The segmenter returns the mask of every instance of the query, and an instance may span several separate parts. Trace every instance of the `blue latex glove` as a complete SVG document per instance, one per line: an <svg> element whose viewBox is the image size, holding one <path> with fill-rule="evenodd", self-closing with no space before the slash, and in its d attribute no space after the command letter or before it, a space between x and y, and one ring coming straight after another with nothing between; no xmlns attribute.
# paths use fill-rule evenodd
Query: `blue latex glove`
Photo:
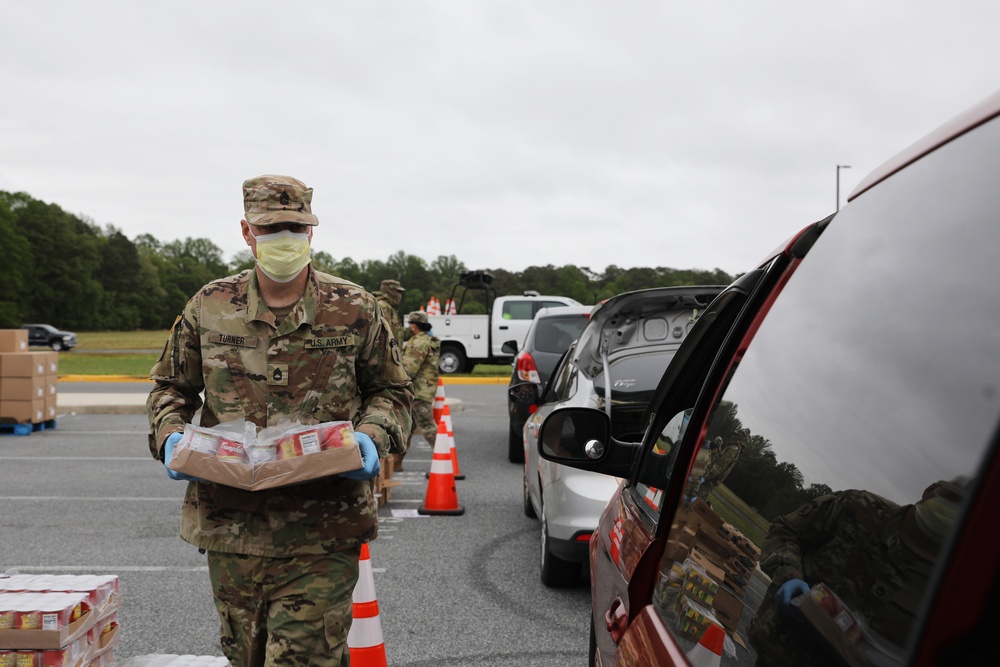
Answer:
<svg viewBox="0 0 1000 667"><path fill-rule="evenodd" d="M175 471L169 468L169 464L172 457L174 447L182 438L182 433L176 432L168 436L164 444L164 463L169 477L174 480L204 482L204 480Z"/></svg>
<svg viewBox="0 0 1000 667"><path fill-rule="evenodd" d="M790 579L780 586L774 596L780 610L788 614L796 615L801 613L796 606L791 603L792 599L802 594L809 592L810 588L806 582L800 579Z"/></svg>
<svg viewBox="0 0 1000 667"><path fill-rule="evenodd" d="M380 471L379 453L377 447L368 435L357 431L355 434L358 441L361 455L363 460L363 464L361 468L357 470L341 473L340 476L355 480L362 481L370 480L378 475Z"/></svg>

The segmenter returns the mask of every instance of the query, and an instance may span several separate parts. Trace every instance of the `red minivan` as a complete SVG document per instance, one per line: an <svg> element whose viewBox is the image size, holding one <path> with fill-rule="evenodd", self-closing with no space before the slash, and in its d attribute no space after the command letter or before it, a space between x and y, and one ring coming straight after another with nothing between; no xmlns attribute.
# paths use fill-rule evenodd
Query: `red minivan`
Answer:
<svg viewBox="0 0 1000 667"><path fill-rule="evenodd" d="M805 228L719 295L701 316L663 376L646 414L642 442L615 441L608 417L600 410L572 407L549 414L539 430L539 453L550 461L624 478L590 542L592 603L591 662L596 665L1000 665L1000 641L990 637L998 621L1000 462L996 454L1000 416L1000 98L998 92L868 175L837 214Z"/></svg>

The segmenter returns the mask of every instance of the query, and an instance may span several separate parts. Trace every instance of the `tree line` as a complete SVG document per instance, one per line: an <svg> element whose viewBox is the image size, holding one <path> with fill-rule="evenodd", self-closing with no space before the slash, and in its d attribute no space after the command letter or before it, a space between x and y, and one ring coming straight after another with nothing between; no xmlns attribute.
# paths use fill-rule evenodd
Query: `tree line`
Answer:
<svg viewBox="0 0 1000 667"><path fill-rule="evenodd" d="M83 331L168 329L191 295L209 281L253 266L254 261L249 249L239 252L226 262L221 249L207 238L162 241L147 233L130 238L113 225L100 226L85 217L66 212L56 204L40 201L25 193L0 192L0 238L2 242L0 268L0 328L12 328L26 322L45 322L64 329ZM497 295L519 294L527 290L570 297L589 305L623 292L653 287L704 284L727 285L736 278L718 269L622 268L610 264L599 274L586 266L532 266L520 272L472 267L492 274ZM395 278L407 289L399 310L404 313L421 308L434 295L444 305L460 275L470 269L455 256L439 256L430 262L401 250L384 260L356 261L313 249L312 266L376 291L383 279ZM484 312L482 301L471 300L463 303L463 313Z"/></svg>
<svg viewBox="0 0 1000 667"><path fill-rule="evenodd" d="M794 463L778 460L770 441L761 435L754 434L744 426L738 415L738 405L723 399L715 409L707 439L719 436L726 442L742 442L742 451L736 463L724 482L728 488L762 516L769 520L790 512L816 498L834 492L831 487L823 483L814 483L806 486L801 472Z"/></svg>

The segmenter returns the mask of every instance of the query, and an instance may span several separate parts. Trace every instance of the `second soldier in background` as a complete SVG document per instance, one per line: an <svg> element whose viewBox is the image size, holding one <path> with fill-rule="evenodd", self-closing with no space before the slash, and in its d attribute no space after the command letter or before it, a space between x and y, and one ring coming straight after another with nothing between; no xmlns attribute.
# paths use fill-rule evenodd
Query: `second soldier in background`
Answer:
<svg viewBox="0 0 1000 667"><path fill-rule="evenodd" d="M414 431L419 430L432 448L435 444L437 428L433 415L433 405L437 389L439 373L440 339L429 334L431 327L427 313L422 311L413 311L406 317L411 335L404 348L403 359L403 366L413 385L412 420ZM401 469L401 462L405 452L397 457L398 469ZM410 448L407 440L407 450Z"/></svg>

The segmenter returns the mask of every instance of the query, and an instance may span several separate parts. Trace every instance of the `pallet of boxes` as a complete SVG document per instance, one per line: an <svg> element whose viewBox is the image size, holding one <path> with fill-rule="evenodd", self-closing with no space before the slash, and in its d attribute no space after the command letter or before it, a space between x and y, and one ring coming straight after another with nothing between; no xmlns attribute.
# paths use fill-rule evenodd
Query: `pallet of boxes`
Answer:
<svg viewBox="0 0 1000 667"><path fill-rule="evenodd" d="M661 572L661 605L673 609L677 632L696 643L711 624L720 625L737 644L746 647L738 631L744 606L743 601L750 578L760 558L760 550L735 527L727 523L703 500L697 498L673 525L666 554L673 563L670 572Z"/></svg>
<svg viewBox="0 0 1000 667"><path fill-rule="evenodd" d="M114 575L0 575L0 667L109 667L115 664L113 650L119 636L117 613L121 605L118 576Z"/></svg>
<svg viewBox="0 0 1000 667"><path fill-rule="evenodd" d="M58 351L29 351L27 331L20 329L0 329L0 433L24 435L37 431L55 427L58 384Z"/></svg>

